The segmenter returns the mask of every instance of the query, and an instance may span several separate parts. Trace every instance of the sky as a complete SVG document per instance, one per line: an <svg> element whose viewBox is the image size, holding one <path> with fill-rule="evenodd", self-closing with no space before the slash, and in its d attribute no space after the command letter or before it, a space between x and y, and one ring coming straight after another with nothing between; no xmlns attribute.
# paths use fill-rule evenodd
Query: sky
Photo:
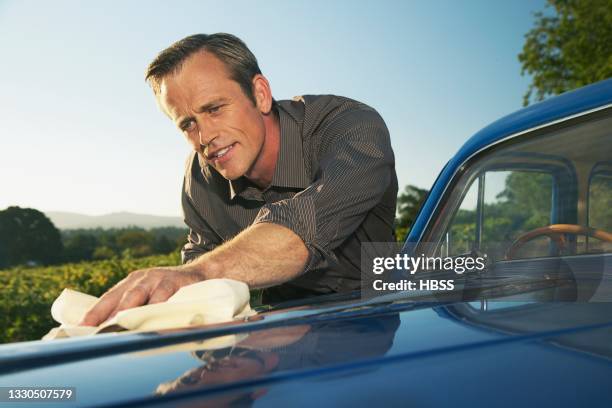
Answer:
<svg viewBox="0 0 612 408"><path fill-rule="evenodd" d="M409 0L389 1L340 0L276 1L129 1L0 1L0 210L12 204L47 211L67 211L95 215L121 211L160 215L181 216L180 193L188 144L171 122L158 109L151 91L144 81L145 68L158 52L180 38L196 33L230 32L243 39L258 59L262 71L269 80L276 100L305 94L336 94L359 100L375 108L385 120L390 131L400 189L409 184L429 189L442 167L470 136L494 120L519 109L530 78L522 75L517 56L534 21L533 12L544 9L544 0L496 1Z"/></svg>

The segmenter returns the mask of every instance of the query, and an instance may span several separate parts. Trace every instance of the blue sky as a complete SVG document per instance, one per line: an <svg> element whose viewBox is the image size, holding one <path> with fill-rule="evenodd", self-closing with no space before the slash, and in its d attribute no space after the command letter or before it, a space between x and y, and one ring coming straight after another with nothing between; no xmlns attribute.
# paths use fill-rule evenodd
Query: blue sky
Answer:
<svg viewBox="0 0 612 408"><path fill-rule="evenodd" d="M329 93L347 96L370 104L380 112L390 129L400 187L410 183L428 189L442 167L471 134L503 115L519 109L530 78L521 76L517 55L533 22L533 12L544 9L544 1L358 1L229 1L219 2L197 1L115 1L93 2L0 1L0 210L10 205L95 214L121 211L180 216L180 188L188 146L171 122L161 114L143 77L145 67L158 52L176 40L194 33L230 32L242 38L257 57L277 99L287 99L295 95Z"/></svg>

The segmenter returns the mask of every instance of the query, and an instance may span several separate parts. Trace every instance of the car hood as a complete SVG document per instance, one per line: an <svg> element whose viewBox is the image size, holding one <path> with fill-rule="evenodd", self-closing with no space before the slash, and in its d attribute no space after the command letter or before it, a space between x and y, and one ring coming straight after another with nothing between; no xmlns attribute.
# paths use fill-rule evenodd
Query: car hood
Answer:
<svg viewBox="0 0 612 408"><path fill-rule="evenodd" d="M368 302L341 302L262 313L260 318L250 321L195 329L133 334L104 334L89 338L13 344L0 347L0 385L15 387L76 387L76 401L69 406L120 405L216 406L254 403L268 406L304 404L347 405L373 403L389 405L469 403L473 405L559 404L579 405L587 395L590 400L610 403L612 398L607 387L612 371L612 304L501 302L478 302L434 303L406 299Z"/></svg>

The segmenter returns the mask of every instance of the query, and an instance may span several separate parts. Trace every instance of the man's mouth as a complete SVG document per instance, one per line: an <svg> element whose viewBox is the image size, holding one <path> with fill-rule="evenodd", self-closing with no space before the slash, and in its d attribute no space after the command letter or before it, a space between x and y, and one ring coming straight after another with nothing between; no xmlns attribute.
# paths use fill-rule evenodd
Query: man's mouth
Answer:
<svg viewBox="0 0 612 408"><path fill-rule="evenodd" d="M218 150L212 154L208 156L208 159L211 160L219 159L225 156L232 150L236 143L234 143L224 148Z"/></svg>

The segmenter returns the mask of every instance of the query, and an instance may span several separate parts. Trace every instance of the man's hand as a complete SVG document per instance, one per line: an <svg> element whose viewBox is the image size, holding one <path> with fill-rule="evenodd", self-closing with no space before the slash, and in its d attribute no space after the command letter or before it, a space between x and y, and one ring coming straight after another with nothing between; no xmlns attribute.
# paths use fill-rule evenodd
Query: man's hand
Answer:
<svg viewBox="0 0 612 408"><path fill-rule="evenodd" d="M164 302L182 287L205 279L202 275L190 269L180 267L158 267L133 271L125 278L104 294L100 299L86 314L79 325L92 326L97 326L123 310L147 304Z"/></svg>

